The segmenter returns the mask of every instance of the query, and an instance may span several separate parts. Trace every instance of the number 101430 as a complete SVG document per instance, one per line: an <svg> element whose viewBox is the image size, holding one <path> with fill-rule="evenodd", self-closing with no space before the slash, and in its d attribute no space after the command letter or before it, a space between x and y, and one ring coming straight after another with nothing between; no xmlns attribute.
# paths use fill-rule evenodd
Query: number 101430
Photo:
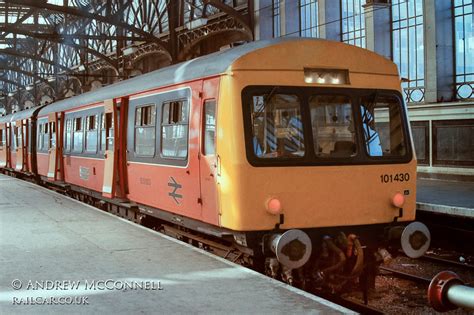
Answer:
<svg viewBox="0 0 474 315"><path fill-rule="evenodd" d="M392 174L386 174L380 175L380 178L382 183L401 182L406 182L410 180L410 174L408 173L399 173L394 175Z"/></svg>

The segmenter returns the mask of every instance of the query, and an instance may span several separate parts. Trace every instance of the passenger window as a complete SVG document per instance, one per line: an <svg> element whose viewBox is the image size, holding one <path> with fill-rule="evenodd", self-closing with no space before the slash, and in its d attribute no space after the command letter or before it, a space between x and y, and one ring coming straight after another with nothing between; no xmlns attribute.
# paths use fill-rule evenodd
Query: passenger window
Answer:
<svg viewBox="0 0 474 315"><path fill-rule="evenodd" d="M49 148L56 148L56 123L54 122L50 122L50 133L49 144Z"/></svg>
<svg viewBox="0 0 474 315"><path fill-rule="evenodd" d="M70 152L71 150L71 138L72 124L72 120L67 118L64 138L65 144L65 152Z"/></svg>
<svg viewBox="0 0 474 315"><path fill-rule="evenodd" d="M83 130L82 117L78 117L74 119L74 123L73 142L73 152L80 153L82 152L83 148Z"/></svg>
<svg viewBox="0 0 474 315"><path fill-rule="evenodd" d="M100 151L103 152L105 151L106 137L105 121L105 117L104 113L101 113L100 116Z"/></svg>
<svg viewBox="0 0 474 315"><path fill-rule="evenodd" d="M149 105L145 106L139 107L135 109L135 153L139 156L153 157L155 154L156 114L156 109L155 105Z"/></svg>
<svg viewBox="0 0 474 315"><path fill-rule="evenodd" d="M19 142L18 139L18 135L19 131L18 127L14 126L13 129L13 139L12 150L15 150L18 146Z"/></svg>
<svg viewBox="0 0 474 315"><path fill-rule="evenodd" d="M216 104L215 100L209 100L204 102L204 127L203 125L204 131L204 155L215 155L216 126Z"/></svg>
<svg viewBox="0 0 474 315"><path fill-rule="evenodd" d="M43 124L39 124L38 126L37 143L37 148L38 150L42 150L42 142L43 128Z"/></svg>
<svg viewBox="0 0 474 315"><path fill-rule="evenodd" d="M356 156L356 140L354 122L352 111L351 99L347 96L335 95L319 95L310 97L309 101L315 153L317 157L326 158L339 158Z"/></svg>
<svg viewBox="0 0 474 315"><path fill-rule="evenodd" d="M25 150L28 145L28 139L27 132L28 128L27 126L28 122L26 119L22 125L22 133L20 133L20 143L24 144Z"/></svg>
<svg viewBox="0 0 474 315"><path fill-rule="evenodd" d="M252 145L255 155L260 158L272 159L277 158L296 158L304 156L305 151L303 125L301 117L301 103L298 95L286 94L276 94L271 91L269 93L252 96L253 103L252 106Z"/></svg>
<svg viewBox="0 0 474 315"><path fill-rule="evenodd" d="M361 98L361 106L362 126L366 149L368 154L373 157L390 156L404 156L407 152L405 144L403 126L401 116L401 106L398 100L392 97L380 97L374 96Z"/></svg>
<svg viewBox="0 0 474 315"><path fill-rule="evenodd" d="M97 153L98 127L97 115L92 115L87 117L86 122L87 126L86 127L86 152L91 153Z"/></svg>
<svg viewBox="0 0 474 315"><path fill-rule="evenodd" d="M0 148L3 148L4 146L4 140L5 138L4 133L4 129L0 129Z"/></svg>
<svg viewBox="0 0 474 315"><path fill-rule="evenodd" d="M49 148L49 122L48 124L47 122L43 124L43 129L44 131L42 139L43 143L42 144L42 149L44 150L48 150Z"/></svg>
<svg viewBox="0 0 474 315"><path fill-rule="evenodd" d="M163 157L172 158L186 159L188 152L188 130L189 126L188 117L189 113L188 102L185 100L175 101L167 102L162 105L161 139L161 153Z"/></svg>
<svg viewBox="0 0 474 315"><path fill-rule="evenodd" d="M103 134L103 140L102 145L105 147L101 148L107 150L111 151L114 150L114 122L113 113L106 113L105 115L105 119L102 123L103 125L102 127L105 132Z"/></svg>
<svg viewBox="0 0 474 315"><path fill-rule="evenodd" d="M18 148L22 148L23 146L22 139L23 141L22 136L22 128L20 124L20 127L15 127L17 128L17 132L16 136L17 140L17 146Z"/></svg>

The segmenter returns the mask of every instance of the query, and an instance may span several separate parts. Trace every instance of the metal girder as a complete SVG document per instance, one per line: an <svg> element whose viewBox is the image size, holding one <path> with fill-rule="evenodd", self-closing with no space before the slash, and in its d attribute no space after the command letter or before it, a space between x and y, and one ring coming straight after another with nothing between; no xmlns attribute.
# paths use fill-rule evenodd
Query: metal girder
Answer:
<svg viewBox="0 0 474 315"><path fill-rule="evenodd" d="M220 39L214 44L211 38L229 32L238 32L231 35L232 40L253 40L252 19L253 9L250 0L245 1L229 0L70 0L59 1L39 0L0 0L0 14L4 14L5 22L0 25L0 44L9 48L0 49L0 64L4 60L8 66L2 79L5 90L14 91L16 86L29 85L31 76L44 82L47 75L61 76L59 83L68 75L77 75L85 85L93 77L106 78L105 72L97 72L110 66L116 71L116 77L128 77L128 69L140 58L149 53L161 53L160 62L150 62L145 71L150 71L165 64L165 55L171 64L199 54L210 52L227 39ZM200 18L205 18L207 22L203 26L190 29L189 23ZM122 52L129 44L139 49L132 54ZM77 67L82 64L87 67L87 71ZM205 40L209 40L209 45L201 43ZM55 84L53 88L57 90L59 85ZM199 45L199 49L193 50Z"/></svg>
<svg viewBox="0 0 474 315"><path fill-rule="evenodd" d="M24 70L18 67L5 65L0 64L0 70L5 70L20 73L27 76L32 77L35 81L38 80L44 82L48 82L46 79L39 76L31 72L27 71Z"/></svg>
<svg viewBox="0 0 474 315"><path fill-rule="evenodd" d="M46 33L32 32L32 34L35 34L34 38L47 40L53 38L62 41L77 39L90 40L121 40L144 41L144 37L130 36L113 36L102 34L98 35L80 34L68 34L50 33ZM18 32L16 32L15 28L10 27L0 26L0 32L4 31L7 33L16 33L21 34ZM24 39L6 39L5 42L11 42L15 41L20 42ZM21 28L24 30L26 28Z"/></svg>
<svg viewBox="0 0 474 315"><path fill-rule="evenodd" d="M21 52L17 50L11 49L0 49L0 55L4 54L7 55L24 58L28 58L34 60L47 64L54 66L56 66L63 71L67 72L68 73L72 71L69 68L59 64L53 62L47 59L40 57L37 55L33 55Z"/></svg>
<svg viewBox="0 0 474 315"><path fill-rule="evenodd" d="M111 59L103 54L93 49L79 45L75 43L66 41L62 41L56 36L51 37L47 37L47 34L36 33L24 30L20 28L8 26L0 27L0 30L7 31L18 34L21 34L32 38L36 38L65 45L69 46L78 50L83 50L92 55L96 57L105 61L113 67L115 68L117 67L116 63Z"/></svg>
<svg viewBox="0 0 474 315"><path fill-rule="evenodd" d="M31 9L26 13L13 24L11 25L16 26L20 25L38 10L35 9ZM4 34L0 35L0 40L5 39L9 32L5 32Z"/></svg>
<svg viewBox="0 0 474 315"><path fill-rule="evenodd" d="M249 20L244 19L243 17L238 11L231 7L218 0L202 0L203 4L209 5L213 6L218 9L230 16L240 23L250 34L254 34L249 24Z"/></svg>
<svg viewBox="0 0 474 315"><path fill-rule="evenodd" d="M36 0L5 0L6 3L43 10L46 10L85 18L98 21L105 23L114 25L139 35L145 38L150 41L154 42L165 49L167 52L169 49L168 44L164 42L160 39L153 35L140 29L126 23L122 22L113 16L107 17L97 14L84 11L70 7L60 6L47 3L47 1L43 0L42 1Z"/></svg>
<svg viewBox="0 0 474 315"><path fill-rule="evenodd" d="M22 85L16 82L3 77L0 77L0 81L13 85L15 85L15 86L23 88L25 86L23 85Z"/></svg>

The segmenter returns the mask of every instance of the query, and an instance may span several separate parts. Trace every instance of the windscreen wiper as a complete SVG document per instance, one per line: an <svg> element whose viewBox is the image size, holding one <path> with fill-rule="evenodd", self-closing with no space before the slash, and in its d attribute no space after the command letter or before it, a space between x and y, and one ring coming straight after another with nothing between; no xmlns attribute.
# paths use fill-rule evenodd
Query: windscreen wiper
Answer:
<svg viewBox="0 0 474 315"><path fill-rule="evenodd" d="M274 86L270 92L270 93L265 96L263 101L263 105L261 109L258 113L259 114L266 110L267 103L269 103L275 94L278 90L279 88L278 86Z"/></svg>

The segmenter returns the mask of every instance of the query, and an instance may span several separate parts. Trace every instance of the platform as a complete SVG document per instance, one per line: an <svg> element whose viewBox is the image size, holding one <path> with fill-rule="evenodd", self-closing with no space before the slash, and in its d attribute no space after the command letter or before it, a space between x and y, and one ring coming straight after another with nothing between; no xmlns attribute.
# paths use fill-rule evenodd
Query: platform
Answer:
<svg viewBox="0 0 474 315"><path fill-rule="evenodd" d="M430 179L417 179L417 210L462 217L474 218L474 182L440 180Z"/></svg>
<svg viewBox="0 0 474 315"><path fill-rule="evenodd" d="M111 313L115 314L186 313L346 313L351 311L330 302L279 282L173 239L38 186L0 174L0 314L36 313Z"/></svg>

